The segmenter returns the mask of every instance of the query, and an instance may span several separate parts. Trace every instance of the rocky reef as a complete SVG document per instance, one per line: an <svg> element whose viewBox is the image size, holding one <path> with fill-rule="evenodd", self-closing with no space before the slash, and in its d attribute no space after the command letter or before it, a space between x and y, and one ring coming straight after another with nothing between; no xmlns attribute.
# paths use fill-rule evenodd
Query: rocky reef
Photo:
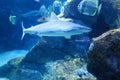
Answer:
<svg viewBox="0 0 120 80"><path fill-rule="evenodd" d="M38 68L35 69L39 70L39 66L35 65L36 64L45 64L47 62L51 61L62 60L70 57L71 58L79 57L79 56L83 58L86 58L84 57L88 54L85 53L85 49L87 52L87 47L88 47L90 42L89 37L87 40L87 37L85 41L84 38L85 40L85 36L81 37L83 41L82 43L81 39L78 39L78 42L77 39L73 39L69 40L64 38L65 37L44 37L41 39L39 41L31 50L26 56L25 60L24 58L21 64L25 66L24 67L30 68L31 65L38 67ZM83 53L81 53L80 48L81 47L83 47ZM30 62L30 67L29 65Z"/></svg>
<svg viewBox="0 0 120 80"><path fill-rule="evenodd" d="M10 61L5 65L0 68L0 77L6 77L11 80L87 80L85 79L91 80L96 79L94 76L86 75L80 73L84 73L84 68L83 71L78 73L82 76L76 75L74 74L74 70L82 68L83 65L86 64L85 56L88 54L85 54L87 50L87 48L90 42L88 38L84 36L81 37L82 39L81 41L80 37L78 38L80 39L75 38L79 36L80 35L76 36L72 36L72 39L70 40L66 39L63 37L44 37L41 39L39 41L28 53L25 57L14 59ZM83 52L79 51L83 46ZM3 73L4 71L4 75Z"/></svg>
<svg viewBox="0 0 120 80"><path fill-rule="evenodd" d="M9 68L9 71L7 71L7 74L1 77L7 77L8 79L9 80L96 80L96 78L95 77L88 74L84 75L85 74L81 75L81 78L79 75L75 75L74 72L74 70L79 69L81 69L83 65L85 65L84 61L79 58L72 58L68 60L59 60L52 62L47 62L44 66L44 68L48 71L40 72L36 70L26 68L22 68L21 69L20 64L19 60L20 61L23 59L21 58L17 59L15 59L10 61L8 64L14 66L14 67ZM6 71L8 67L5 67L8 65L3 66L6 68L2 71ZM18 62L16 62L17 60ZM17 63L17 65L15 64ZM1 72L0 74L2 74Z"/></svg>
<svg viewBox="0 0 120 80"><path fill-rule="evenodd" d="M120 80L120 29L113 29L115 30L111 30L105 33L98 37L93 39L93 43L91 44L90 51L88 55L88 71L94 75L99 79L97 80Z"/></svg>

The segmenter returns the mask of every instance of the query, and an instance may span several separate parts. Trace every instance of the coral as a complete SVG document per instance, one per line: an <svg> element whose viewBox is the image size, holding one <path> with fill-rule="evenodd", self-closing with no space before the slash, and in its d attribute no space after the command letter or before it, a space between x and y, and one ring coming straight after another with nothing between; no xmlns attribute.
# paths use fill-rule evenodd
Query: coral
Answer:
<svg viewBox="0 0 120 80"><path fill-rule="evenodd" d="M74 72L73 74L74 70L82 68L82 67L85 63L80 60L80 58L76 58L72 59L72 58L68 60L60 60L55 62L51 62L46 64L46 68L50 68L48 69L48 73L43 76L43 80L49 80L47 79L54 80L85 80L83 79L88 78L88 80L95 80L95 78L93 77L91 77L87 75L81 78L79 76L75 75L74 76Z"/></svg>
<svg viewBox="0 0 120 80"><path fill-rule="evenodd" d="M10 79L8 80L87 80L85 79L90 80L95 80L97 79L93 76L88 75L84 75L81 77L77 75L74 74L74 71L77 69L79 69L83 67L83 65L87 64L86 63L83 59L79 58L73 58L66 56L68 57L64 59L66 60L57 60L53 62L51 61L52 62L48 62L45 64L40 66L43 66L46 71L41 72L37 70L30 69L23 67L21 69L20 63L23 58L20 58L14 59L10 61L9 62L7 65L7 67L12 67L8 69L10 69L10 70L7 75L8 76L4 76ZM42 69L44 68L39 68Z"/></svg>

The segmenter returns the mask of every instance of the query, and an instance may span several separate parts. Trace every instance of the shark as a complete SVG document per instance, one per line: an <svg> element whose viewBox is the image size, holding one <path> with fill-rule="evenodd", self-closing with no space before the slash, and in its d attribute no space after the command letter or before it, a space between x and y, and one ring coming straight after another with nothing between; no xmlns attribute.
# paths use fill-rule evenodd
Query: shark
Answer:
<svg viewBox="0 0 120 80"><path fill-rule="evenodd" d="M63 37L64 37L68 39L70 39L72 35L76 35L90 32L92 29L89 27L84 26L76 23L66 21L62 21L58 19L56 14L53 12L51 12L50 19L50 20L44 23L39 24L26 29L25 28L23 24L23 21L22 23L22 27L23 33L21 39L22 40L25 34L29 34L38 35L40 37L45 36L60 37L58 36Z"/></svg>

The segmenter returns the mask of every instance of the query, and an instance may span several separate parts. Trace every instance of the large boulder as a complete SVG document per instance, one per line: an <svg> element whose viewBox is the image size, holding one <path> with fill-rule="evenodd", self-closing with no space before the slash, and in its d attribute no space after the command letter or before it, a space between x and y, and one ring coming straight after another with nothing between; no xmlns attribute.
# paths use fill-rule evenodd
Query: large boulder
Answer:
<svg viewBox="0 0 120 80"><path fill-rule="evenodd" d="M93 39L93 42L90 47L90 51L88 55L88 71L94 75L99 79L97 80L120 80L120 29L114 29L116 30L111 30L105 33L98 37Z"/></svg>
<svg viewBox="0 0 120 80"><path fill-rule="evenodd" d="M83 39L66 39L63 37L44 37L41 39L39 41L36 45L37 46L34 46L26 56L21 63L21 67L22 66L26 68L34 69L42 71L40 70L41 66L37 66L40 65L45 64L47 62L59 60L63 60L70 57L74 58L79 56L84 58L86 57L86 53L85 50L87 50L87 46L88 48L90 42L89 38L85 38L85 37L85 36L81 38ZM73 38L75 38L74 36Z"/></svg>
<svg viewBox="0 0 120 80"><path fill-rule="evenodd" d="M63 16L67 18L71 18L82 22L87 25L91 25L92 24L96 21L97 17L98 16L90 17L92 16L87 16L80 13L79 12L77 8L78 4L83 0L71 0L70 2L66 2L65 6L64 7L64 12ZM71 11L71 9L72 9L72 10Z"/></svg>
<svg viewBox="0 0 120 80"><path fill-rule="evenodd" d="M120 11L119 8L120 1L118 0L113 0L115 1L111 0L98 0L100 5L101 3L102 5L102 9L101 7L100 13L101 16L102 14L105 18L105 22L112 28L117 27L118 24L117 24L116 20L118 19L118 15ZM66 3L64 7L65 7L64 10L65 8L64 13L64 17L67 17L76 19L80 19L81 20L88 25L90 25L95 24L93 23L97 21L95 20L99 17L102 17L100 16L99 15L99 14L97 14L94 16L90 16L84 15L79 12L77 8L78 4L83 0L71 0L71 1Z"/></svg>
<svg viewBox="0 0 120 80"><path fill-rule="evenodd" d="M119 20L118 22L119 17L118 16L120 12L119 8L120 6L115 6L116 4L120 4L120 1L118 0L99 0L99 1L102 5L101 11L100 15L101 13L105 18L105 23L107 23L108 24L110 28L117 28L119 25ZM113 16L113 14L114 14L114 15Z"/></svg>

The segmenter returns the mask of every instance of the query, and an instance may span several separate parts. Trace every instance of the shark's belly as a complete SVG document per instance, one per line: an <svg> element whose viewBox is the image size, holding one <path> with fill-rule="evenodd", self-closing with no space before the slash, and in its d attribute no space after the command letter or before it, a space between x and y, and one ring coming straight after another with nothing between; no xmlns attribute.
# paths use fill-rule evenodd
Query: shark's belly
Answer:
<svg viewBox="0 0 120 80"><path fill-rule="evenodd" d="M45 33L39 34L37 35L41 37L44 36L51 36L52 38L52 36L56 37L60 37L71 38L72 35L77 35L82 33L79 32L48 32L50 33Z"/></svg>

